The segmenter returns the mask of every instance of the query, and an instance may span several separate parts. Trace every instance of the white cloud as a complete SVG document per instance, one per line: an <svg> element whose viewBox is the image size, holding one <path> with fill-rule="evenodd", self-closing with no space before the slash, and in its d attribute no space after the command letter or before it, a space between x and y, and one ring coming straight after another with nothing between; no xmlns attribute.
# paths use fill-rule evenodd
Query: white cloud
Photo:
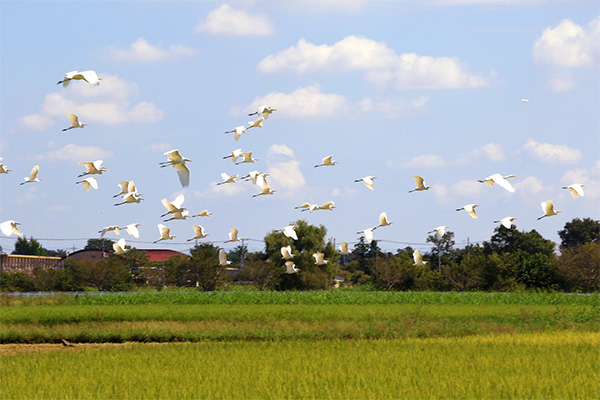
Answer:
<svg viewBox="0 0 600 400"><path fill-rule="evenodd" d="M112 150L106 150L93 146L81 146L74 144L66 144L63 148L48 152L44 155L37 156L36 159L40 160L57 161L64 161L81 162L94 161L98 159L107 159L112 158L113 154Z"/></svg>
<svg viewBox="0 0 600 400"><path fill-rule="evenodd" d="M198 53L198 50L182 45L170 45L168 49L164 49L150 44L147 40L141 37L130 45L129 49L113 48L108 48L109 56L119 61L157 61L184 56L194 55Z"/></svg>
<svg viewBox="0 0 600 400"><path fill-rule="evenodd" d="M439 57L423 56L412 53L398 54L384 43L358 36L351 35L331 45L317 45L300 38L297 45L268 56L259 63L259 70L264 73L290 72L300 74L323 72L363 71L367 80L379 86L392 85L400 90L415 89L439 89L483 87L489 85L488 79L481 76L469 74L455 57Z"/></svg>
<svg viewBox="0 0 600 400"><path fill-rule="evenodd" d="M471 162L477 159L484 158L488 161L494 162L498 162L504 160L505 158L501 145L493 143L489 143L481 147L468 152L461 153L457 161L458 164L466 164Z"/></svg>
<svg viewBox="0 0 600 400"><path fill-rule="evenodd" d="M284 155L290 157L295 158L295 155L292 149L285 145L281 144L274 144L269 147L268 152L268 156L275 155Z"/></svg>
<svg viewBox="0 0 600 400"><path fill-rule="evenodd" d="M567 19L563 20L554 28L549 27L545 28L541 37L534 43L534 58L540 62L553 66L562 67L577 67L597 65L600 60L600 22L600 17L596 17L585 28Z"/></svg>
<svg viewBox="0 0 600 400"><path fill-rule="evenodd" d="M531 176L527 177L519 182L515 183L514 187L516 192L520 193L525 196L529 196L534 195L544 190L545 188L542 181L536 177Z"/></svg>
<svg viewBox="0 0 600 400"><path fill-rule="evenodd" d="M234 183L230 183L221 185L217 185L217 182L210 182L209 189L203 192L201 191L195 191L194 194L196 197L203 198L213 198L232 197L238 195L246 190L247 186L243 182L239 182Z"/></svg>
<svg viewBox="0 0 600 400"><path fill-rule="evenodd" d="M367 0L321 0L317 1L313 0L296 0L292 1L286 1L281 3L292 9L304 12L319 13L336 12L334 13L347 12L356 12L361 11L368 2Z"/></svg>
<svg viewBox="0 0 600 400"><path fill-rule="evenodd" d="M54 118L60 118L60 123L67 127L71 124L67 117L67 113L71 112L77 114L81 122L91 124L106 124L110 125L122 123L152 123L161 120L164 114L153 102L141 101L131 106L130 98L137 95L138 89L135 83L122 80L118 76L104 75L100 85L96 87L80 82L73 82L66 88L46 95L40 113L28 115L22 119L23 126L33 130L39 130L43 127L47 127Z"/></svg>
<svg viewBox="0 0 600 400"><path fill-rule="evenodd" d="M22 128L28 131L41 131L45 130L55 124L53 119L42 114L31 114L26 116L21 119L21 124Z"/></svg>
<svg viewBox="0 0 600 400"><path fill-rule="evenodd" d="M168 151L172 150L173 148L170 144L166 143L160 143L156 144L153 144L143 149L154 153L159 153L163 154Z"/></svg>
<svg viewBox="0 0 600 400"><path fill-rule="evenodd" d="M319 85L315 84L307 87L302 87L289 94L278 92L271 92L262 97L254 99L252 103L244 110L246 113L255 111L260 106L264 104L274 105L277 109L279 114L291 117L328 117L341 114L348 112L349 106L345 97L341 95L324 93L321 90Z"/></svg>
<svg viewBox="0 0 600 400"><path fill-rule="evenodd" d="M433 193L438 202L443 203L449 203L454 201L454 198L449 195L449 192L445 185L441 184L434 184L436 185L432 185L431 189L430 189Z"/></svg>
<svg viewBox="0 0 600 400"><path fill-rule="evenodd" d="M401 98L402 99L388 100L373 100L369 98L365 98L361 101L357 103L356 107L360 113L367 113L371 116L374 116L390 118L399 118L413 114L418 110L422 108L426 105L430 98L426 96L421 96L414 99L409 100Z"/></svg>
<svg viewBox="0 0 600 400"><path fill-rule="evenodd" d="M573 164L579 162L582 157L581 151L569 147L565 145L556 145L538 142L530 138L522 148L527 151L540 161L558 164Z"/></svg>
<svg viewBox="0 0 600 400"><path fill-rule="evenodd" d="M401 166L406 167L411 167L417 168L421 167L425 168L429 168L445 166L447 162L443 157L433 154L425 154L423 155L417 156L406 162L400 164Z"/></svg>
<svg viewBox="0 0 600 400"><path fill-rule="evenodd" d="M551 77L549 82L551 89L555 92L560 92L567 91L571 90L577 86L577 83L571 74L567 71L563 71L562 73L556 74Z"/></svg>
<svg viewBox="0 0 600 400"><path fill-rule="evenodd" d="M27 192L18 198L18 203L31 203L37 201L38 199L42 199L47 197L47 193L38 193L38 187L34 186L29 186ZM44 178L40 178L41 181Z"/></svg>
<svg viewBox="0 0 600 400"><path fill-rule="evenodd" d="M195 28L196 32L203 32L215 35L252 36L265 36L274 34L275 30L267 16L262 14L251 14L242 10L235 10L229 4L225 4L220 7L210 12L205 19L200 21Z"/></svg>
<svg viewBox="0 0 600 400"><path fill-rule="evenodd" d="M472 180L461 180L452 186L450 190L452 194L459 196L465 196L469 197L474 196L480 194L484 186L480 183L476 181Z"/></svg>
<svg viewBox="0 0 600 400"><path fill-rule="evenodd" d="M273 144L268 151L268 158L267 162L268 166L269 182L273 189L284 188L292 191L304 186L306 182L304 177L300 169L300 163L295 158L293 150L287 146L282 144ZM285 159L282 160L280 156L285 156Z"/></svg>

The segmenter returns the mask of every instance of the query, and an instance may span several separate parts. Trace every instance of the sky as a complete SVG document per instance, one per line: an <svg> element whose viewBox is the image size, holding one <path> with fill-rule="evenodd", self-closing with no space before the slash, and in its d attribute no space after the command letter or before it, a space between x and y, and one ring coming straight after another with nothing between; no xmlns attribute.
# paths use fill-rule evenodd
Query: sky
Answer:
<svg viewBox="0 0 600 400"><path fill-rule="evenodd" d="M428 252L427 233L444 224L454 233L457 247L490 239L500 218L512 216L519 231L537 231L544 237L560 244L558 233L572 218L599 218L600 170L600 7L597 1L426 0L420 1L293 1L76 1L0 1L0 158L11 172L0 175L0 221L16 220L23 235L37 239L47 249L79 250L105 226L140 223L140 238L109 232L106 237L141 249L166 248L188 252L194 224L202 225L210 236L202 240L230 250L240 243L224 243L233 225L252 252L262 250L264 236L299 219L327 227L327 239L356 243L362 230L376 225L383 210L394 224L375 230L374 238L386 252L409 246ZM207 209L214 215L164 223L177 238L157 243L164 199L171 201L182 192L191 215ZM267 173L273 195L253 197L261 188L248 182L220 185L221 173L244 175L253 170ZM160 168L165 152L176 149L189 160L190 186L183 189L173 168ZM86 192L76 183L85 169L77 163L100 159L108 171L96 176L100 188ZM276 109L260 128L252 128L237 141L227 131L254 119L247 115L263 104ZM94 70L102 79L98 87L76 80L64 88L56 84L68 71ZM143 202L116 206L119 181L134 180ZM516 192L476 182L495 173L517 175L509 180ZM257 163L236 165L224 157L237 148L251 152ZM321 204L334 200L337 209L303 212L294 208L305 202ZM541 202L550 199L561 214L542 219ZM562 186L584 183L585 197L573 198ZM40 165L39 182L19 185L35 164ZM62 131L70 125L67 113L75 113L87 127ZM7 253L13 250L16 237L0 235L0 244ZM415 186L413 175L422 176L430 190L409 193ZM477 220L455 209L477 203ZM373 191L355 180L376 175ZM329 154L339 164L314 169Z"/></svg>

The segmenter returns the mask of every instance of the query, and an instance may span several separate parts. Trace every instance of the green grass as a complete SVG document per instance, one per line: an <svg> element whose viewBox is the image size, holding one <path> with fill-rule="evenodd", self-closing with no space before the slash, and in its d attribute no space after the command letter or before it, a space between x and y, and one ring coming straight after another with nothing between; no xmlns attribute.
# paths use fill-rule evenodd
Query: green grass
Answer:
<svg viewBox="0 0 600 400"><path fill-rule="evenodd" d="M253 342L244 341L156 344L84 345L68 348L59 345L3 346L1 391L3 399L203 399L398 399L511 399L597 399L599 375L598 362L599 336L594 332L550 332L531 334L509 334L447 338L392 340L333 340L312 342L300 340Z"/></svg>

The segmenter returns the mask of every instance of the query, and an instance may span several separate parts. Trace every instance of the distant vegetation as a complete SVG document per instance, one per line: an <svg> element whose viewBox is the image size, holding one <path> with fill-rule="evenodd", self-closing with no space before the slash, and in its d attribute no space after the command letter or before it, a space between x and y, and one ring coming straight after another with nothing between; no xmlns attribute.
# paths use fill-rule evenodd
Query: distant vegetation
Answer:
<svg viewBox="0 0 600 400"><path fill-rule="evenodd" d="M576 292L594 292L599 290L600 274L600 223L589 218L571 220L559 233L561 242L557 250L555 243L544 238L535 230L526 232L498 226L489 241L459 249L455 248L454 233L448 230L441 238L431 234L426 240L432 244L431 250L423 255L428 265L414 265L412 247L400 248L394 253L382 251L375 240L368 244L363 238L355 245L352 253L347 255L337 253L331 241L326 241L326 229L322 226L317 227L300 220L295 223L299 240L293 240L274 230L265 236L265 250L250 253L245 246L240 245L227 254L232 266L239 268L239 274L229 275L218 262L218 248L210 243L201 244L191 249L191 257L173 257L163 263L151 263L143 252L133 249L121 256L111 255L97 262L76 262L66 259L64 269L39 270L33 277L18 273L2 273L0 287L2 291L125 291L142 288L193 287L203 291L212 291L234 284L246 283L260 290L322 290L332 288L335 277L344 286L360 287L369 290L404 291L502 291L542 290ZM49 253L34 238L17 240L14 253L43 255ZM293 261L300 272L296 274L285 274L285 262L280 253L281 247L290 245L294 256ZM328 264L315 266L312 253L323 252Z"/></svg>

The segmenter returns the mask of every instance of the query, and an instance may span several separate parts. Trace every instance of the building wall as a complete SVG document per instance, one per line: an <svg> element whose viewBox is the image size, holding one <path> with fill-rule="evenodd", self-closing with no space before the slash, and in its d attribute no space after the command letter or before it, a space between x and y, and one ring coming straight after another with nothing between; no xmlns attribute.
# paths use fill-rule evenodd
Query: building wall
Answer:
<svg viewBox="0 0 600 400"><path fill-rule="evenodd" d="M0 271L9 273L20 272L28 275L33 276L36 269L63 268L63 260L59 257L52 257L36 256L22 255L0 254Z"/></svg>

